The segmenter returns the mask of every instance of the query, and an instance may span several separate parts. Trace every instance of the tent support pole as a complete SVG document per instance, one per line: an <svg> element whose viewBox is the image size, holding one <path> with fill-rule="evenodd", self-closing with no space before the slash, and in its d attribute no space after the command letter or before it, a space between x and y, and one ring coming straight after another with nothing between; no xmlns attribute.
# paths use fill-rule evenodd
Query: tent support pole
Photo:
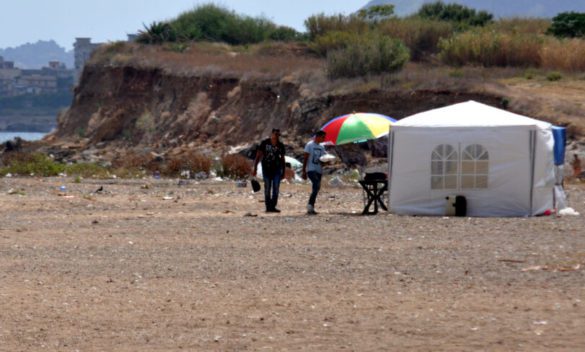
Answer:
<svg viewBox="0 0 585 352"><path fill-rule="evenodd" d="M534 213L534 194L535 174L536 152L536 131L532 130L534 131L530 131L530 157L531 166L530 189L530 212L529 216L532 217Z"/></svg>
<svg viewBox="0 0 585 352"><path fill-rule="evenodd" d="M388 151L389 164L388 185L388 208L390 213L392 211L391 206L391 193L392 195L391 188L393 167L394 155L394 131L391 129L389 136Z"/></svg>

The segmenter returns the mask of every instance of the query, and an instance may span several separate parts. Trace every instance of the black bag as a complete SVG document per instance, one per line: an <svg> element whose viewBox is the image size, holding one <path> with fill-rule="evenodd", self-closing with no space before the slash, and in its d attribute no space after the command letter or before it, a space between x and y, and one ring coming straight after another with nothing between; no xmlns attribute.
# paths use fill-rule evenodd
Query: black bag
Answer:
<svg viewBox="0 0 585 352"><path fill-rule="evenodd" d="M259 192L261 190L261 186L259 182L257 180L253 179L250 180L252 188L254 193Z"/></svg>

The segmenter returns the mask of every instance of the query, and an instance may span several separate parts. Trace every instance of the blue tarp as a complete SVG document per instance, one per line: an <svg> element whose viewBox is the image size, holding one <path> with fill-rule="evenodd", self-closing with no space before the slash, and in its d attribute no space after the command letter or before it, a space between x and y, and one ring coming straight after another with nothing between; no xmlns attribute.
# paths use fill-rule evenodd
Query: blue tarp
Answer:
<svg viewBox="0 0 585 352"><path fill-rule="evenodd" d="M555 142L554 149L555 165L563 165L565 160L566 140L567 142L566 132L566 128L562 127L553 126L553 130L552 130Z"/></svg>

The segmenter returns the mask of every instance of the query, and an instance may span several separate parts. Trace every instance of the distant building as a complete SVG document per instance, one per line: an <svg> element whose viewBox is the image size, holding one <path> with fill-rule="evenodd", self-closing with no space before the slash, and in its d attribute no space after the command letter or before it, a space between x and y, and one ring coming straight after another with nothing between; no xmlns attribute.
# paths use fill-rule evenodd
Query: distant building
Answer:
<svg viewBox="0 0 585 352"><path fill-rule="evenodd" d="M14 62L10 61L5 61L3 57L1 55L0 57L0 69L14 69Z"/></svg>
<svg viewBox="0 0 585 352"><path fill-rule="evenodd" d="M50 61L49 64L48 68L54 70L64 70L66 69L66 65L64 63L57 61Z"/></svg>
<svg viewBox="0 0 585 352"><path fill-rule="evenodd" d="M32 74L30 75L23 75L17 78L16 85L17 91L22 94L45 94L56 93L58 90L57 77L53 76L49 76L38 74Z"/></svg>
<svg viewBox="0 0 585 352"><path fill-rule="evenodd" d="M5 61L1 55L0 57L0 97L7 96L12 96L16 94L15 89L16 80L21 74L21 70L14 67L14 63L11 61Z"/></svg>
<svg viewBox="0 0 585 352"><path fill-rule="evenodd" d="M92 43L90 38L76 38L74 45L75 78L75 82L78 82L82 72L85 64L90 57L93 52L102 44L100 43Z"/></svg>
<svg viewBox="0 0 585 352"><path fill-rule="evenodd" d="M22 70L18 68L14 67L14 63L5 61L0 57L0 97L10 97L29 94L37 95L42 94L51 94L59 92L71 91L73 86L74 70L68 69L65 64L57 61L50 61L47 66L40 69L29 69Z"/></svg>

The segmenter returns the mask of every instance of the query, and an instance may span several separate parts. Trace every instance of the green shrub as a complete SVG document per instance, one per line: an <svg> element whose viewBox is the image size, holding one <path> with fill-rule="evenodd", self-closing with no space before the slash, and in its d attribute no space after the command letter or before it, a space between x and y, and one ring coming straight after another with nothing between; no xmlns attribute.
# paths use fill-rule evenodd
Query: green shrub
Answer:
<svg viewBox="0 0 585 352"><path fill-rule="evenodd" d="M302 34L292 28L284 26L279 26L270 33L268 39L275 41L289 42L290 41L299 41L304 39Z"/></svg>
<svg viewBox="0 0 585 352"><path fill-rule="evenodd" d="M317 37L311 45L312 50L321 56L326 57L329 52L337 50L346 48L350 43L359 41L361 35L357 33L354 33L346 31L330 31L321 36Z"/></svg>
<svg viewBox="0 0 585 352"><path fill-rule="evenodd" d="M386 21L380 24L378 28L380 32L384 34L400 40L410 49L411 59L414 61L423 61L431 55L439 52L438 44L441 39L446 39L452 36L455 31L455 26L451 23L442 21L426 20L415 17L404 19L394 19Z"/></svg>
<svg viewBox="0 0 585 352"><path fill-rule="evenodd" d="M438 2L423 5L416 15L424 19L445 21L457 23L461 28L465 28L469 26L483 26L491 22L494 16L485 11L478 11L459 4L446 4L441 1L436 1Z"/></svg>
<svg viewBox="0 0 585 352"><path fill-rule="evenodd" d="M98 164L94 163L77 163L64 166L64 171L67 175L80 177L87 178L101 178L105 177L109 175L108 169Z"/></svg>
<svg viewBox="0 0 585 352"><path fill-rule="evenodd" d="M439 46L441 50L440 57L443 62L450 65L460 66L470 64L475 64L487 67L497 66L504 67L539 67L541 63L541 52L543 44L542 38L536 35L520 34L515 35L503 33L499 33L486 28L482 29L469 31L458 34L448 39L444 39L440 41Z"/></svg>
<svg viewBox="0 0 585 352"><path fill-rule="evenodd" d="M173 20L165 22L156 22L146 27L139 36L138 41L147 44L158 44L166 42L185 41L197 41L222 42L233 45L242 45L259 43L266 40L285 41L295 40L303 36L291 28L279 26L264 18L256 18L240 15L226 8L213 4L204 4L183 13Z"/></svg>
<svg viewBox="0 0 585 352"><path fill-rule="evenodd" d="M12 154L3 159L6 167L0 169L0 175L5 176L7 173L26 176L31 175L47 177L52 176L56 176L65 171L65 165L56 162L52 159L45 155L40 153L15 153L17 154Z"/></svg>
<svg viewBox="0 0 585 352"><path fill-rule="evenodd" d="M327 73L330 78L354 77L365 76L371 74L391 73L399 70L409 61L409 53L407 48L398 40L372 32L367 35L360 36L359 40L353 40L344 48L332 51L328 54L327 61Z"/></svg>
<svg viewBox="0 0 585 352"><path fill-rule="evenodd" d="M233 12L225 8L211 4L207 4L196 7L192 10L182 13L175 19L170 22L172 26L183 39L197 41L205 40L208 41L224 41L229 28L233 28L238 20L238 16Z"/></svg>
<svg viewBox="0 0 585 352"><path fill-rule="evenodd" d="M585 13L568 12L564 12L559 14L553 18L552 24L547 33L561 38L566 38L585 37Z"/></svg>
<svg viewBox="0 0 585 352"><path fill-rule="evenodd" d="M394 15L395 6L391 4L386 5L381 5L371 6L367 8L359 10L357 16L370 22L376 23L390 18Z"/></svg>
<svg viewBox="0 0 585 352"><path fill-rule="evenodd" d="M558 72L551 72L546 76L547 80L553 82L560 81L562 78L562 74Z"/></svg>

